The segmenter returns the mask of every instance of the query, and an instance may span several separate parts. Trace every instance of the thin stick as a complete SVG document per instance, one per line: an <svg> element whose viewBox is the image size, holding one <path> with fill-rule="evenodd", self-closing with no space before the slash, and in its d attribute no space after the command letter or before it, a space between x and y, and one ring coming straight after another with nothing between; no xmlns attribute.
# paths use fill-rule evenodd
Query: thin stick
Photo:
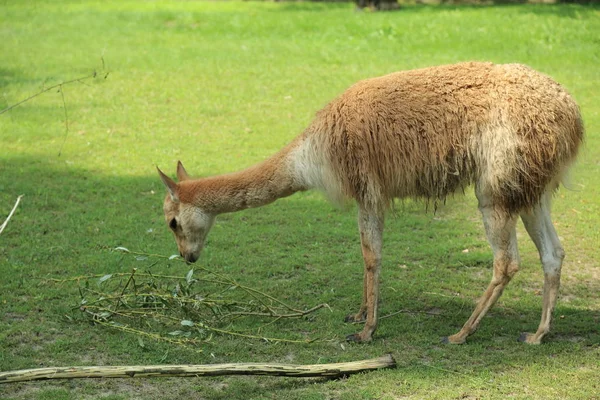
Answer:
<svg viewBox="0 0 600 400"><path fill-rule="evenodd" d="M168 338L159 334L150 333L131 327L128 325L120 323L119 324L107 322L108 318L103 317L100 313L93 312L87 308L95 309L113 314L131 318L133 316L97 307L90 307L84 306L81 311L92 316L94 322L101 325L131 333L147 336L159 341L165 341L177 344L187 343L196 344L204 341L201 339L187 338L179 340ZM219 333L225 335L241 337L261 340L269 342L302 343L311 343L317 341L317 339L306 339L302 340L275 338L270 337L246 334L238 332L225 330L212 327L204 323L198 324L194 324L208 331ZM148 312L147 314L151 315L153 319L157 320L164 319L171 321L180 322L180 318L171 317L167 315L155 314ZM127 314L134 314L129 309ZM277 319L282 318L277 316Z"/></svg>
<svg viewBox="0 0 600 400"><path fill-rule="evenodd" d="M276 342L291 343L304 344L308 344L316 341L318 339L306 339L302 340L290 339L274 338L263 336L247 334L231 331L224 330L204 325L204 328L209 331L215 332L220 334L251 339L261 340L263 341L275 343Z"/></svg>
<svg viewBox="0 0 600 400"><path fill-rule="evenodd" d="M393 368L397 365L390 353L382 357L366 360L340 363L304 365L279 364L239 363L204 365L162 365L140 366L89 366L58 368L45 368L0 372L0 383L4 383L37 380L58 379L87 378L169 377L188 377L238 375L259 375L297 377L337 377L349 374L385 368Z"/></svg>
<svg viewBox="0 0 600 400"><path fill-rule="evenodd" d="M61 94L63 105L64 112L65 116L65 133L63 141L59 150L58 156L60 157L62 153L63 148L66 142L69 132L69 125L68 114L64 93L64 89L62 83L59 87L59 90Z"/></svg>
<svg viewBox="0 0 600 400"><path fill-rule="evenodd" d="M41 90L38 92L30 96L25 99L18 102L2 110L0 110L0 114L2 114L42 94L56 88L62 88L63 85L65 85L76 82L80 82L87 79L94 78L98 75L95 71L92 74L82 77L63 82L60 83Z"/></svg>
<svg viewBox="0 0 600 400"><path fill-rule="evenodd" d="M161 341L170 343L178 345L188 345L198 344L202 341L192 338L177 338L179 339L165 337L154 333L142 331L123 324L115 324L107 322L106 323L106 319L87 310L82 310L90 315L94 318L94 323L105 326L125 332L147 337L157 341ZM193 347L189 347L193 350L201 354L202 350ZM2 383L1 378L0 383Z"/></svg>
<svg viewBox="0 0 600 400"><path fill-rule="evenodd" d="M251 316L260 316L282 318L290 318L301 317L311 313L322 308L328 307L328 304L322 303L307 310L295 312L296 313L282 314L277 313L273 314L269 313L253 312L247 312L243 311L237 312L229 312L228 315Z"/></svg>
<svg viewBox="0 0 600 400"><path fill-rule="evenodd" d="M84 308L95 308L99 310L106 311L115 314L125 316L136 313L143 314L151 314L154 310L150 308L144 308L144 311L139 311L128 307L126 313L120 313L116 311L121 303L123 298L134 297L132 296L125 296L122 294L119 296L108 296L96 301L90 302L85 304ZM322 308L330 307L325 303L323 303L306 310L294 313L280 314L276 312L272 313L247 311L232 311L227 313L227 315L236 316L248 316L282 318L298 318L312 313ZM181 298L176 298L172 296L164 296L153 294L147 294L147 296L153 296L164 299L172 300L176 299L182 303L194 303L198 301L192 300ZM117 298L117 304L114 309L98 306L95 305L100 302L113 300ZM95 294L101 295L104 293L93 291L86 289ZM146 296L146 294L137 294L137 296ZM390 318L391 315L385 316ZM80 309L80 306L75 307Z"/></svg>
<svg viewBox="0 0 600 400"><path fill-rule="evenodd" d="M120 295L117 299L116 305L115 306L115 310L118 308L124 295L126 290L130 283L134 278L134 276L137 270L137 268L133 268L132 272L130 275L128 280L122 290Z"/></svg>
<svg viewBox="0 0 600 400"><path fill-rule="evenodd" d="M415 310L417 311L411 310L398 310L400 311L393 312L389 314L379 317L380 320L383 319L392 317L396 315L405 313L410 314L423 314L437 316L441 313L433 311L429 311Z"/></svg>
<svg viewBox="0 0 600 400"><path fill-rule="evenodd" d="M0 227L0 234L1 234L7 225L9 221L13 215L20 201L23 196L24 195L20 195L17 199L15 204L12 209L7 218L4 222Z"/></svg>
<svg viewBox="0 0 600 400"><path fill-rule="evenodd" d="M260 298L255 295L262 296L276 303L277 303L291 311L301 313L303 310L297 310L278 299L274 297L256 289L245 286L240 284L231 278L225 276L210 270L204 267L199 266L198 269L210 274L212 274L218 278L224 280L225 282L214 281L220 283L229 284L245 291L250 295L262 303L267 309L271 309L262 302Z"/></svg>

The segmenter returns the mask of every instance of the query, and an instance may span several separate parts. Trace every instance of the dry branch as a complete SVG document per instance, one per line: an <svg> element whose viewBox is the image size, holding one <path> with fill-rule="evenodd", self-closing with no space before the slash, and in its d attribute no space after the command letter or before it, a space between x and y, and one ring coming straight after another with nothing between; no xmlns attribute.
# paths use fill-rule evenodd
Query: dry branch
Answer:
<svg viewBox="0 0 600 400"><path fill-rule="evenodd" d="M325 303L308 308L299 309L261 291L241 284L230 277L201 267L195 267L203 274L196 276L193 268L184 276L172 276L140 272L134 267L131 273L118 273L71 278L64 280L49 279L58 283L77 281L81 298L78 309L95 324L159 341L183 345L197 345L211 340L214 335L226 335L242 338L263 340L272 342L310 343L316 340L304 337L297 339L269 337L261 329L284 318L302 318L323 308L329 308ZM239 330L234 322L243 318L272 319L268 323L256 328ZM148 257L169 258L118 248L123 251L144 259Z"/></svg>
<svg viewBox="0 0 600 400"><path fill-rule="evenodd" d="M66 81L44 88L24 99L4 109L0 110L0 114L7 112L20 105L29 101L42 94L55 89L62 90L63 86L68 85L74 83L82 83L86 80L94 78L97 76L97 72L95 71L88 75ZM105 80L108 75L107 72L104 76Z"/></svg>
<svg viewBox="0 0 600 400"><path fill-rule="evenodd" d="M305 365L281 364L237 363L206 365L163 365L141 366L89 366L58 368L43 368L0 372L0 383L7 383L37 380L60 379L89 378L117 378L140 377L188 377L238 375L258 375L296 377L337 377L350 374L386 368L393 368L397 365L391 354L377 358L351 362Z"/></svg>
<svg viewBox="0 0 600 400"><path fill-rule="evenodd" d="M58 156L61 156L62 150L69 134L69 124L67 107L64 92L64 86L75 83L86 84L84 81L98 77L98 71L93 71L91 74L59 83L48 87L44 87L39 91L20 101L1 110L0 111L0 115L9 111L45 93L55 89L61 94L65 119L65 135L59 151ZM105 69L104 57L101 57L102 65L102 69ZM108 77L109 73L107 72L102 72L105 80Z"/></svg>
<svg viewBox="0 0 600 400"><path fill-rule="evenodd" d="M8 216L2 225L0 225L0 234L2 233L6 226L16 210L23 195L19 195L16 201L16 202Z"/></svg>

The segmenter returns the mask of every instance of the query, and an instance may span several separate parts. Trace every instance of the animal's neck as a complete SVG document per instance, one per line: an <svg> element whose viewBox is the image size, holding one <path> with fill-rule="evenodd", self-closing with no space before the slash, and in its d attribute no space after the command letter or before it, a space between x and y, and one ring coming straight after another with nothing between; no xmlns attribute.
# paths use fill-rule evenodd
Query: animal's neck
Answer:
<svg viewBox="0 0 600 400"><path fill-rule="evenodd" d="M298 191L307 189L299 184L294 177L293 168L290 158L290 151L294 148L293 143L270 158L260 163L241 171L223 175L182 182L180 184L181 189L180 197L181 201L191 203L208 212L217 214L237 211L249 208L257 207L268 204L280 198L288 196Z"/></svg>

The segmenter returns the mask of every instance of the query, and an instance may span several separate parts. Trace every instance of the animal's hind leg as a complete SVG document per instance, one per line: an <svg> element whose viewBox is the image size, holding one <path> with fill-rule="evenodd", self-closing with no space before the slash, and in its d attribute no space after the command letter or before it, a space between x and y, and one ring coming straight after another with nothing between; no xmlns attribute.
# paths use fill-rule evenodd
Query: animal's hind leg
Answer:
<svg viewBox="0 0 600 400"><path fill-rule="evenodd" d="M479 301L471 316L459 332L444 339L446 343L461 344L465 342L467 337L476 330L481 320L498 299L506 286L518 270L519 258L516 237L516 226L517 216L509 213L488 203L486 199L480 196L479 201L486 233L494 254L493 277L488 287Z"/></svg>
<svg viewBox="0 0 600 400"><path fill-rule="evenodd" d="M541 320L538 329L534 334L526 333L522 334L519 340L532 344L540 344L543 337L549 332L550 328L552 313L556 304L560 282L560 277L562 264L565 254L550 217L550 195L547 193L538 206L529 211L522 213L521 216L527 231L538 249L544 272L544 281L543 300Z"/></svg>

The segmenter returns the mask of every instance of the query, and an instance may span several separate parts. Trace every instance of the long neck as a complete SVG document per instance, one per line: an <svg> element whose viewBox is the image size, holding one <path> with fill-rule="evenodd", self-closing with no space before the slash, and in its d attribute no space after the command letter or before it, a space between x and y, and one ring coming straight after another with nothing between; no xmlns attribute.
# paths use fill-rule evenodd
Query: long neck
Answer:
<svg viewBox="0 0 600 400"><path fill-rule="evenodd" d="M269 159L239 172L194 180L180 182L180 197L182 201L191 203L206 211L217 214L236 211L268 204L280 198L288 196L300 190L307 189L302 185L298 184L293 172L290 157L295 144L292 143Z"/></svg>

